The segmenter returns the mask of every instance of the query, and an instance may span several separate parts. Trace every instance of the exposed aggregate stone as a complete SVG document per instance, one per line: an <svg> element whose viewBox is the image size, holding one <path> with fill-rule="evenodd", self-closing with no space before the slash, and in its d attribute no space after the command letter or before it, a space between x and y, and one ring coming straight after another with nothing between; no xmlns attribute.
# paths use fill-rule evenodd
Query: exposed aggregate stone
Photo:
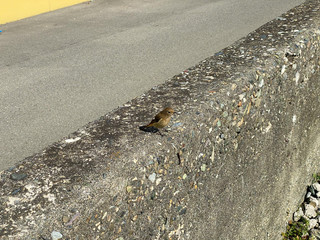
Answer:
<svg viewBox="0 0 320 240"><path fill-rule="evenodd" d="M159 85L148 92L47 148L41 152L24 160L11 169L1 172L0 187L0 235L2 239L88 239L235 239L278 239L285 226L287 216L283 211L287 205L291 212L296 202L280 201L277 196L281 192L293 194L297 189L281 188L286 179L291 180L289 172L300 168L302 173L314 170L314 161L308 158L308 152L313 146L313 128L319 124L320 101L318 96L320 28L319 1L313 0L293 9L258 29L236 43L177 75L163 85ZM140 132L138 127L165 106L171 106L179 113L173 119L165 136ZM316 217L312 209L320 203L316 198L304 206L311 211L307 213L310 218ZM296 159L309 159L301 163ZM294 218L299 218L300 210Z"/></svg>

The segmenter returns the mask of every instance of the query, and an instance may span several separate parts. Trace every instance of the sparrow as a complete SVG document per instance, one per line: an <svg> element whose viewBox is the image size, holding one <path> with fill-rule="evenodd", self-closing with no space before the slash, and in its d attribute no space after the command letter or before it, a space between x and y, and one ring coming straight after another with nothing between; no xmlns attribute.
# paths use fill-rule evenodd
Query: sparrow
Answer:
<svg viewBox="0 0 320 240"><path fill-rule="evenodd" d="M139 129L146 132L150 132L155 133L159 131L159 128L162 128L166 127L169 123L172 115L173 115L174 111L172 108L168 107L167 107L156 115L154 119L147 125L145 126L140 126Z"/></svg>

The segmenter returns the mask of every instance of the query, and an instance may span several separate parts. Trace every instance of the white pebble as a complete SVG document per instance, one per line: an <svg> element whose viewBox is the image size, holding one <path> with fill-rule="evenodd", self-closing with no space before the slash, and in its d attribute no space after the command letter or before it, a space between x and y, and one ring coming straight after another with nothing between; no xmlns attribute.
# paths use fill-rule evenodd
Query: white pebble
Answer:
<svg viewBox="0 0 320 240"><path fill-rule="evenodd" d="M60 232L54 231L51 233L52 240L57 240L62 238L63 236Z"/></svg>
<svg viewBox="0 0 320 240"><path fill-rule="evenodd" d="M295 77L295 81L297 86L298 84L298 82L300 77L300 73L298 72L296 72Z"/></svg>
<svg viewBox="0 0 320 240"><path fill-rule="evenodd" d="M293 115L292 120L293 123L296 123L297 117L296 115Z"/></svg>
<svg viewBox="0 0 320 240"><path fill-rule="evenodd" d="M155 182L156 177L156 173L151 173L153 174L149 175L148 179L153 183Z"/></svg>
<svg viewBox="0 0 320 240"><path fill-rule="evenodd" d="M318 192L320 192L320 184L317 182L316 182L312 184L313 188Z"/></svg>
<svg viewBox="0 0 320 240"><path fill-rule="evenodd" d="M312 196L311 192L307 192L306 197L306 199L310 198L311 194Z"/></svg>
<svg viewBox="0 0 320 240"><path fill-rule="evenodd" d="M260 89L264 84L264 79L262 79L259 84Z"/></svg>
<svg viewBox="0 0 320 240"><path fill-rule="evenodd" d="M162 179L160 178L159 177L156 181L156 185L159 185Z"/></svg>
<svg viewBox="0 0 320 240"><path fill-rule="evenodd" d="M77 137L73 139L72 138L70 139L66 139L65 142L68 143L72 143L77 141L81 139L80 137Z"/></svg>

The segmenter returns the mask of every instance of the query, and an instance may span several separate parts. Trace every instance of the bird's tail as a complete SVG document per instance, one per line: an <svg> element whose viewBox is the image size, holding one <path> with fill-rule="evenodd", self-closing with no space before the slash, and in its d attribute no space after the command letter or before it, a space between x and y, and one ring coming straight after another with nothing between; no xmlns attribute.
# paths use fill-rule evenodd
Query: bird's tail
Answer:
<svg viewBox="0 0 320 240"><path fill-rule="evenodd" d="M147 127L149 126L140 126L139 129L143 131L148 132L155 133L159 131L159 129L153 126Z"/></svg>

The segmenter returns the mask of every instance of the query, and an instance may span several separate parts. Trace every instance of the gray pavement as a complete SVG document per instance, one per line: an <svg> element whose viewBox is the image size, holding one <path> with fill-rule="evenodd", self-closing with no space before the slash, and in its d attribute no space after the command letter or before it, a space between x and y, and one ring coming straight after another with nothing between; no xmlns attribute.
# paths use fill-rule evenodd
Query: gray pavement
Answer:
<svg viewBox="0 0 320 240"><path fill-rule="evenodd" d="M85 3L0 26L3 31L0 36L0 170L8 168L16 162L37 152L89 122L94 120L171 77L232 43L267 22L293 7L303 2L302 0L241 0L209 0L174 0L135 0L95 0L89 4Z"/></svg>

